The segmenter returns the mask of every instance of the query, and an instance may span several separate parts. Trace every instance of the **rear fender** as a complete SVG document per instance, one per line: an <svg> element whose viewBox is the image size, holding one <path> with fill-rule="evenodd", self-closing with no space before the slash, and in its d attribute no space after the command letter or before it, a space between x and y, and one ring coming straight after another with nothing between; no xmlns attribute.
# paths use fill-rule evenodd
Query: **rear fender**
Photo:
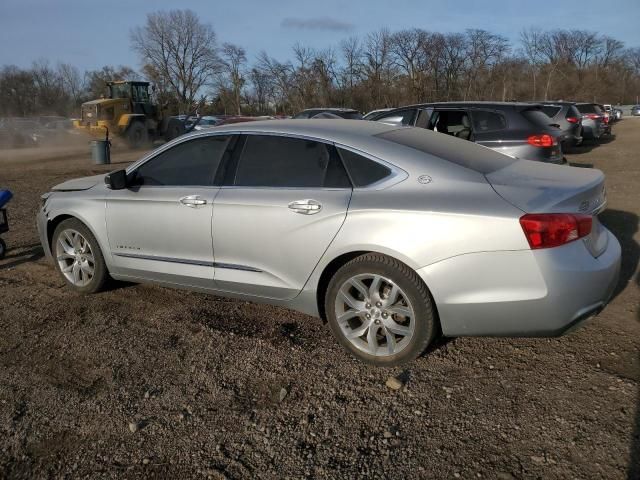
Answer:
<svg viewBox="0 0 640 480"><path fill-rule="evenodd" d="M117 126L120 133L124 133L129 127L133 122L138 120L144 122L145 122L146 116L142 114L123 114L119 119Z"/></svg>

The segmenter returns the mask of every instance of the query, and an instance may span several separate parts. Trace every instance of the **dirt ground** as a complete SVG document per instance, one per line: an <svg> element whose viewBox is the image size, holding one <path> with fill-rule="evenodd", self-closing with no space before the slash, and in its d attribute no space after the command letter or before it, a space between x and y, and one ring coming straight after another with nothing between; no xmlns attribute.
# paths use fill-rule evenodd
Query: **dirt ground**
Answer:
<svg viewBox="0 0 640 480"><path fill-rule="evenodd" d="M616 138L598 146L584 146L569 161L595 165L607 174L609 208L601 218L623 244L623 270L617 294L600 316L573 334L554 339L461 338L438 341L427 354L404 369L376 369L357 362L342 351L321 321L284 309L151 286L119 285L109 291L86 297L72 293L43 257L34 224L40 194L61 181L118 167L95 167L87 160L87 146L0 152L0 185L16 193L9 207L11 231L4 236L11 250L0 264L0 478L355 478L640 479L640 289L638 280L640 193L640 119L625 118L614 127ZM113 152L121 167L140 156L139 152ZM391 375L400 375L406 386L394 391L384 384Z"/></svg>

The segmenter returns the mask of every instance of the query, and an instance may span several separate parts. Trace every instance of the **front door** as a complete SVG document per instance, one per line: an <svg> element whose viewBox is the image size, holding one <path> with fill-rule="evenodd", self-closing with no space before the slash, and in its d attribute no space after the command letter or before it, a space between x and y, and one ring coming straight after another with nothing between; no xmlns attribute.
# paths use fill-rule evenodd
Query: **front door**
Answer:
<svg viewBox="0 0 640 480"><path fill-rule="evenodd" d="M213 230L216 269L215 276L217 288L230 292L282 299L292 298L300 292L315 267L344 222L352 191L348 177L334 147L317 141L290 137L249 134L241 139L236 150L230 171L214 203Z"/></svg>
<svg viewBox="0 0 640 480"><path fill-rule="evenodd" d="M212 222L213 202L219 189L213 186L214 176L228 142L228 136L214 136L187 140L178 144L150 159L129 173L131 187L110 192L107 200L106 217L109 245L113 257L114 273L131 277L211 288L213 287L214 265L212 237Z"/></svg>

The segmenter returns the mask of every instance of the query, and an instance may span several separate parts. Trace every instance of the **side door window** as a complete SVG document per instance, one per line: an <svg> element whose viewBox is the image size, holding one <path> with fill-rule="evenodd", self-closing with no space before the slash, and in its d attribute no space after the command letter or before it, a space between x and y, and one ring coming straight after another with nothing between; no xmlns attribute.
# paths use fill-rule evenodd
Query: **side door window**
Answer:
<svg viewBox="0 0 640 480"><path fill-rule="evenodd" d="M349 179L339 158L331 152L335 149L317 141L276 136L256 135L247 135L233 183L235 186L252 187L318 188L350 188Z"/></svg>
<svg viewBox="0 0 640 480"><path fill-rule="evenodd" d="M131 184L138 186L213 186L213 180L229 140L230 136L212 136L204 138L198 138L180 143L156 156L138 167L131 176Z"/></svg>
<svg viewBox="0 0 640 480"><path fill-rule="evenodd" d="M470 117L468 112L464 110L435 110L430 122L430 128L440 133L446 134L467 140L473 140L473 134Z"/></svg>
<svg viewBox="0 0 640 480"><path fill-rule="evenodd" d="M418 110L417 118L416 119L415 126L421 128L428 128L429 126L430 119L433 113L434 109L430 107L428 108L422 108Z"/></svg>

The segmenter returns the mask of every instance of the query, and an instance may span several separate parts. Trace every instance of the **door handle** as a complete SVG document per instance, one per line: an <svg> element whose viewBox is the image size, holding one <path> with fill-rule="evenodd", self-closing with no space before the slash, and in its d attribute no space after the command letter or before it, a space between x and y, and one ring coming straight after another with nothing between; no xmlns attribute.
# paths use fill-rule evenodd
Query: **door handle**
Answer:
<svg viewBox="0 0 640 480"><path fill-rule="evenodd" d="M314 214L320 212L322 208L322 206L318 201L311 199L302 200L294 201L288 204L288 208L292 210L297 213L308 215Z"/></svg>
<svg viewBox="0 0 640 480"><path fill-rule="evenodd" d="M188 207L195 208L202 205L204 205L208 202L204 199L203 199L197 195L189 195L191 196L186 196L179 199L179 202L183 205L187 206Z"/></svg>

